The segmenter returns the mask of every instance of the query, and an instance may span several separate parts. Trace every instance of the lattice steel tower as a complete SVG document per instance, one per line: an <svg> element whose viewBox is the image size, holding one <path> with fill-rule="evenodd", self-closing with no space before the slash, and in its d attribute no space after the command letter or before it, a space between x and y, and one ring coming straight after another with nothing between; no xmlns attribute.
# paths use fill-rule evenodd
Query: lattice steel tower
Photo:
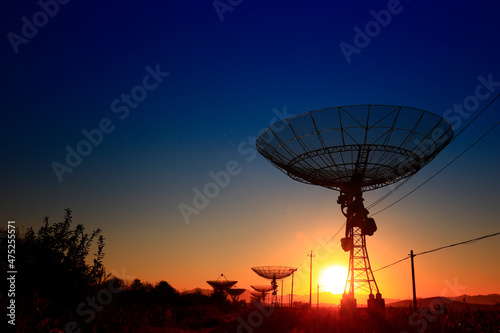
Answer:
<svg viewBox="0 0 500 333"><path fill-rule="evenodd" d="M355 105L322 109L301 114L281 121L269 127L260 134L256 141L257 150L275 166L293 179L304 183L316 185L339 191L338 202L346 219L346 229L345 236L341 241L344 251L349 252L349 270L341 306L345 310L356 308L355 292L365 292L369 294L368 309L378 312L384 312L385 304L376 282L371 268L366 245L366 236L372 236L377 229L375 222L363 204L363 192L389 185L414 174L433 159L453 138L453 129L448 121L437 115L427 111L408 107L385 105Z"/></svg>

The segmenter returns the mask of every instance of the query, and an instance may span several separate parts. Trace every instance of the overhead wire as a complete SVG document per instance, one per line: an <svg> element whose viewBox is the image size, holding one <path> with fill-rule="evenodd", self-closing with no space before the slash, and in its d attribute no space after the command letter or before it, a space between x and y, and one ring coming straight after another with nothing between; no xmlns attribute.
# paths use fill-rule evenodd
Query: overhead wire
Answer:
<svg viewBox="0 0 500 333"><path fill-rule="evenodd" d="M454 135L454 136L450 142L450 143L457 139L459 135L463 133L467 127L468 127L489 107L494 103L496 99L500 97L500 94L498 94L495 98L488 103L475 117L468 123L467 124L458 134Z"/></svg>
<svg viewBox="0 0 500 333"><path fill-rule="evenodd" d="M374 216L398 203L399 202L417 190L436 176L444 170L459 158L499 125L500 122L498 122L486 132L478 139L474 142L466 149L438 171L426 180L411 191L405 195L388 206L370 215ZM491 101L461 130L458 134L453 137L450 143L454 141L459 135L463 133L466 128L474 121L489 107L500 97L500 94L499 94ZM410 176L389 192L383 196L367 207L367 209L371 209L392 194L408 181L412 178Z"/></svg>
<svg viewBox="0 0 500 333"><path fill-rule="evenodd" d="M368 206L365 208L368 209L368 210L374 207L384 200L401 187L412 178L415 174L412 175L399 182L398 181L398 185L390 191L384 195Z"/></svg>
<svg viewBox="0 0 500 333"><path fill-rule="evenodd" d="M331 237L329 241L324 244L325 247L339 234L342 229L343 231L343 229L346 224L346 222L344 222L337 232ZM335 244L336 245L339 243Z"/></svg>
<svg viewBox="0 0 500 333"><path fill-rule="evenodd" d="M476 242L483 239L495 236L500 235L500 232L483 236L473 239L461 242L448 245L440 247L435 249L422 252L413 255L416 256L431 253L437 251L448 248L460 245L472 243Z"/></svg>
<svg viewBox="0 0 500 333"><path fill-rule="evenodd" d="M382 267L375 270L372 271L375 272L389 267L397 264L410 258L411 257L406 257L404 258L403 258L395 262L388 265Z"/></svg>
<svg viewBox="0 0 500 333"><path fill-rule="evenodd" d="M420 188L444 170L459 158L475 145L499 125L500 125L500 121L499 121L491 128L478 139L474 142L466 149L447 164L443 167L437 172L422 183L402 197L391 204L373 214L370 216L374 216L382 212L396 204L410 195Z"/></svg>
<svg viewBox="0 0 500 333"><path fill-rule="evenodd" d="M323 245L323 249L333 240L334 240L337 235L343 230L346 224L346 222L344 222L335 234ZM332 246L335 247L341 242L340 240L335 244Z"/></svg>
<svg viewBox="0 0 500 333"><path fill-rule="evenodd" d="M465 241L460 242L451 244L437 248L430 250L424 251L413 255L414 257L434 252L448 248L460 245L468 244L472 243L488 238L500 235L500 232L499 232L487 235ZM390 264L382 267L375 270L372 271L374 272L379 271L397 264L410 258L410 256L408 256Z"/></svg>

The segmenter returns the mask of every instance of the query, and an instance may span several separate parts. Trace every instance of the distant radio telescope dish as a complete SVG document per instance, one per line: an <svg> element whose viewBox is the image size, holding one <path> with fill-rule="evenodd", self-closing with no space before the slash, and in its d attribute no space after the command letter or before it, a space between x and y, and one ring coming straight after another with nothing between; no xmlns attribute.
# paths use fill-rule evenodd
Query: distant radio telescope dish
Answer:
<svg viewBox="0 0 500 333"><path fill-rule="evenodd" d="M265 301L267 293L272 290L273 290L273 286L271 285L251 285L251 286L253 289L261 294L261 299Z"/></svg>
<svg viewBox="0 0 500 333"><path fill-rule="evenodd" d="M238 281L233 281L227 280L227 278L223 275L225 274L221 274L217 280L206 281L216 292L221 291L225 291L235 285Z"/></svg>
<svg viewBox="0 0 500 333"><path fill-rule="evenodd" d="M237 288L231 288L225 290L231 297L233 302L237 302L240 295L244 293L246 290L247 289Z"/></svg>
<svg viewBox="0 0 500 333"><path fill-rule="evenodd" d="M295 267L285 266L259 266L257 267L252 267L252 270L260 276L271 280L277 280L290 276L293 272L297 270Z"/></svg>
<svg viewBox="0 0 500 333"><path fill-rule="evenodd" d="M260 302L263 298L263 297L262 293L256 292L251 292L251 300L253 301Z"/></svg>
<svg viewBox="0 0 500 333"><path fill-rule="evenodd" d="M374 219L369 217L363 203L362 193L371 190L386 186L413 175L432 160L453 138L453 129L449 122L440 116L424 110L409 107L386 105L355 105L329 108L308 112L279 121L262 132L256 140L257 150L276 167L294 180L339 191L338 203L347 219L345 236L342 240L343 249L350 252L349 271L341 305L342 309L356 308L355 289L369 293L368 308L376 312L385 312L385 302L382 298L371 269L366 248L365 236L371 236L377 229Z"/></svg>
<svg viewBox="0 0 500 333"><path fill-rule="evenodd" d="M254 290L262 293L263 292L268 292L272 290L273 289L272 285L251 285L251 286Z"/></svg>
<svg viewBox="0 0 500 333"><path fill-rule="evenodd" d="M277 304L277 290L278 284L277 286L276 280L282 279L287 277L293 274L298 268L287 266L259 266L257 267L252 267L252 270L260 276L267 279L271 280L271 286L270 286L273 291L272 296L273 300L272 301L273 304Z"/></svg>

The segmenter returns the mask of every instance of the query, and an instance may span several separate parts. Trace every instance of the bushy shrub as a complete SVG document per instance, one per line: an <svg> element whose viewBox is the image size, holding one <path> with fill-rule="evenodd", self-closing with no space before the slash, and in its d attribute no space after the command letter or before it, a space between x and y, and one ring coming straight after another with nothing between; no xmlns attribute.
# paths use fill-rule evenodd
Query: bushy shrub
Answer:
<svg viewBox="0 0 500 333"><path fill-rule="evenodd" d="M42 226L36 231L30 228L23 234L18 231L16 235L16 258L15 267L17 271L16 278L16 313L18 330L33 331L44 331L46 326L49 327L66 320L74 315L76 305L81 301L107 278L103 264L105 242L100 229L95 230L87 234L82 223L72 227L72 213L70 209L65 209L64 219L60 222L50 224L48 216L44 218ZM2 268L0 274L1 281L6 281L6 272L9 270L5 261L1 261ZM98 247L90 265L88 256L93 243ZM7 253L7 243L3 239L0 245L3 253ZM8 301L4 294L8 288L3 288L0 292L2 302ZM2 321L6 320L4 315Z"/></svg>

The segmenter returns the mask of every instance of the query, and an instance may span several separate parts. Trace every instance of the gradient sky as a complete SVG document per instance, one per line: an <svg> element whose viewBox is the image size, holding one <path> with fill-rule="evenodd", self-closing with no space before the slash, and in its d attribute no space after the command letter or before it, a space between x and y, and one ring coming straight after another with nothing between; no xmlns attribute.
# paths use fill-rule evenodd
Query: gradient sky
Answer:
<svg viewBox="0 0 500 333"><path fill-rule="evenodd" d="M67 206L73 210L75 223L82 223L89 229L101 228L106 239L106 269L151 282L166 280L179 290L208 286L205 282L223 273L243 288L266 283L249 269L256 265L293 265L298 267L296 292L308 292L308 252L316 251L315 272L333 264L347 265L347 256L337 243L340 237L324 245L345 221L336 200L339 193L292 181L255 152L254 141L259 132L282 117L326 107L356 104L390 104L417 107L447 116L458 132L500 92L499 2L370 1L341 2L235 1L220 0L218 14L213 1L114 1L103 3L71 2L47 7L53 16L43 15L37 1L7 1L2 3L1 84L1 175L0 222L15 218L18 227L40 226L44 216L59 222ZM437 177L401 202L376 216L379 231L367 241L373 269L406 257L410 250L418 252L500 231L499 214L498 174L500 133L497 128ZM415 258L418 296L446 296L500 292L499 238L492 238L470 244ZM392 196L371 210L373 214L425 181L500 120L500 102L496 102L435 159ZM406 298L411 296L410 265L409 260L374 274L384 297ZM187 224L179 210L179 204L193 205L194 193L213 181L210 174L225 171L228 165L236 170L225 187ZM91 131L101 126L108 130L87 155L59 180L53 167L54 163L66 164L67 146L74 150L86 138L81 131ZM469 101L468 117L447 110ZM367 206L380 197L387 189L366 193ZM481 77L494 83L478 90L483 100L475 99ZM357 46L357 50L346 58L340 45ZM371 27L369 41L355 35ZM380 13L390 7L390 19ZM140 101L125 101L133 93ZM40 27L30 27L35 17ZM379 15L384 26L374 22Z"/></svg>

